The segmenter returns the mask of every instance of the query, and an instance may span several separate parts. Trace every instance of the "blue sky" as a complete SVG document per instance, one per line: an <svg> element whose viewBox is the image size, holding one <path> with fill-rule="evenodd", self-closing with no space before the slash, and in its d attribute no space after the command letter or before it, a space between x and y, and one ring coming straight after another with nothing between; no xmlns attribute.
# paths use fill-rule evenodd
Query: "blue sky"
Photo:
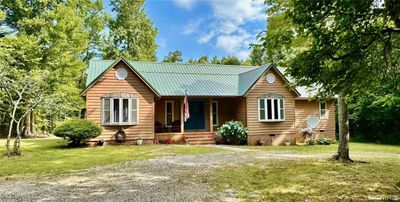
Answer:
<svg viewBox="0 0 400 202"><path fill-rule="evenodd" d="M223 57L222 56L234 55L242 59L247 59L249 52L249 44L256 42L256 35L261 31L265 29L265 18L263 0L146 0L145 9L147 14L159 31L157 39L158 47L157 55L159 60L162 60L169 52L177 49L183 52L184 61L190 58L198 58L203 55ZM108 0L105 1L106 10L109 10Z"/></svg>

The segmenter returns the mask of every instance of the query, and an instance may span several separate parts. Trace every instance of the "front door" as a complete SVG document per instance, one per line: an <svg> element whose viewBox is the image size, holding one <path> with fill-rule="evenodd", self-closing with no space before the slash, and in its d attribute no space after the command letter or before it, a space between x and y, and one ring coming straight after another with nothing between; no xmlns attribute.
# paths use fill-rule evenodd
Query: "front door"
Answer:
<svg viewBox="0 0 400 202"><path fill-rule="evenodd" d="M198 130L205 129L205 112L204 108L205 104L204 101L189 101L189 107L190 117L185 123L184 127L188 130Z"/></svg>

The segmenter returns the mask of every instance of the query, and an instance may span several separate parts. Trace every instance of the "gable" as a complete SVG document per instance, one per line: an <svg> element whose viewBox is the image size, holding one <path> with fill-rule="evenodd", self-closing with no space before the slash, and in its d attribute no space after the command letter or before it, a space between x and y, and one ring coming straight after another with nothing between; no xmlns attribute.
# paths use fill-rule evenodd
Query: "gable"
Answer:
<svg viewBox="0 0 400 202"><path fill-rule="evenodd" d="M100 81L106 79L115 83L110 83L110 88L114 84L120 83L125 81L126 83L130 79L134 78L137 80L139 80L149 88L155 95L159 96L158 92L139 74L136 70L132 68L128 62L123 59L121 59L114 62L110 60L106 60L101 63L94 63L91 61L89 65L87 80L86 84L86 88L81 94L82 96L86 96L86 92ZM118 80L115 76L115 72L117 68L124 68L128 72L128 76L126 80Z"/></svg>
<svg viewBox="0 0 400 202"><path fill-rule="evenodd" d="M292 89L288 86L288 82L284 76L275 68L270 68L262 74L254 84L248 91L245 96L256 93L257 94L261 94L274 93L283 95L285 97L297 97L301 95L294 89ZM271 83L268 83L266 77L269 73L273 74L275 77L275 82Z"/></svg>

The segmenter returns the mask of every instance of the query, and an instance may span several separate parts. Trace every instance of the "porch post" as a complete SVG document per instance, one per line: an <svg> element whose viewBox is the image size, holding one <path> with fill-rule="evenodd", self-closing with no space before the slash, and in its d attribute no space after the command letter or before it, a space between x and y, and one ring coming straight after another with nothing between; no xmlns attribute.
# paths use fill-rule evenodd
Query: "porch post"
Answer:
<svg viewBox="0 0 400 202"><path fill-rule="evenodd" d="M184 132L184 98L181 98L180 101L180 115L181 129L180 131L182 135Z"/></svg>
<svg viewBox="0 0 400 202"><path fill-rule="evenodd" d="M213 132L213 121L212 106L212 98L209 98L209 113L210 127L210 132Z"/></svg>

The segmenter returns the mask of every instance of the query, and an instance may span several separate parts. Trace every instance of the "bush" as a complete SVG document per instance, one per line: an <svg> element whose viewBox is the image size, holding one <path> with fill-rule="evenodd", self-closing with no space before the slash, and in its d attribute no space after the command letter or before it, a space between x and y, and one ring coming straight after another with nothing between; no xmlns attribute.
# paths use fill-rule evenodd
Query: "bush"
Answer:
<svg viewBox="0 0 400 202"><path fill-rule="evenodd" d="M307 145L314 145L315 144L315 140L314 139L310 139L305 142Z"/></svg>
<svg viewBox="0 0 400 202"><path fill-rule="evenodd" d="M100 126L93 122L88 120L82 119L72 119L63 122L54 129L53 134L58 137L61 137L67 140L74 146L80 146L83 141L84 140L90 138L94 138L100 135L102 130Z"/></svg>
<svg viewBox="0 0 400 202"><path fill-rule="evenodd" d="M226 122L219 128L218 129L218 135L220 136L224 143L229 144L237 145L241 145L246 144L247 140L247 128L245 127L244 126L242 122L238 121L228 121L230 122Z"/></svg>
<svg viewBox="0 0 400 202"><path fill-rule="evenodd" d="M335 144L336 142L335 140L328 138L319 138L315 140L316 144L321 145L326 145Z"/></svg>

